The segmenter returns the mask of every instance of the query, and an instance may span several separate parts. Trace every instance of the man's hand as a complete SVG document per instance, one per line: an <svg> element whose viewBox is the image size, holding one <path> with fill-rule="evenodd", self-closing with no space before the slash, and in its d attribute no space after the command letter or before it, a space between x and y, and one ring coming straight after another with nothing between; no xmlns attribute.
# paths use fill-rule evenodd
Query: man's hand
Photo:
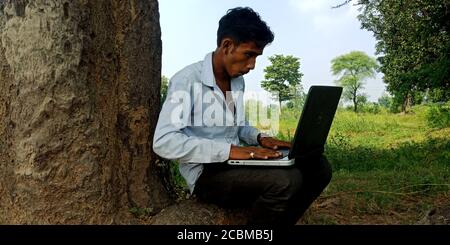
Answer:
<svg viewBox="0 0 450 245"><path fill-rule="evenodd" d="M251 146L249 147L240 147L232 145L231 147L229 159L232 160L237 160L258 159L263 159L278 158L282 156L282 154L281 153L274 150L269 149L265 148Z"/></svg>
<svg viewBox="0 0 450 245"><path fill-rule="evenodd" d="M265 148L274 149L272 150L277 150L281 148L291 148L291 143L289 142L279 140L272 137L260 137L258 140L261 146Z"/></svg>

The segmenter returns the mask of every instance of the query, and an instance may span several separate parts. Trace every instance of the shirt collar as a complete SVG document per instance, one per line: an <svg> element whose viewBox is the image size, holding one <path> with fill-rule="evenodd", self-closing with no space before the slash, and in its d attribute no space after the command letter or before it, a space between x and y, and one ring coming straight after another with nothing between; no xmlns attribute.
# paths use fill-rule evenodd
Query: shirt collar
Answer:
<svg viewBox="0 0 450 245"><path fill-rule="evenodd" d="M212 56L213 52L209 52L205 57L203 61L201 75L201 82L205 85L214 88L216 82L213 71L212 60ZM231 87L232 91L241 90L244 88L244 81L243 76L238 76L240 77L233 78L231 81Z"/></svg>

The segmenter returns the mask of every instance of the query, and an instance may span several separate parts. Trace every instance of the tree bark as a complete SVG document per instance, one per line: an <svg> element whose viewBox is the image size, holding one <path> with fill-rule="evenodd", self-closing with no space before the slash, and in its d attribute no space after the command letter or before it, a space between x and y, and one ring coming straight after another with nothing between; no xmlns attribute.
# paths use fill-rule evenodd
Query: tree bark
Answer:
<svg viewBox="0 0 450 245"><path fill-rule="evenodd" d="M172 202L158 175L160 170L151 147L152 138L159 110L159 100L161 60L161 45L158 6L156 0L67 1L59 0L0 0L0 223L21 224L40 224L127 223L130 219L129 207L146 208L155 214Z"/></svg>

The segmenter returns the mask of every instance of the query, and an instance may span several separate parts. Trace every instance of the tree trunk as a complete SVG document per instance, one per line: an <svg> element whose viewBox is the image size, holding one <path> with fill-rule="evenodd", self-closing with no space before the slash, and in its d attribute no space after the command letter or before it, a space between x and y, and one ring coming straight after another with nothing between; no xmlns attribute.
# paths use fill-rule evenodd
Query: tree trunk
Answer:
<svg viewBox="0 0 450 245"><path fill-rule="evenodd" d="M161 60L161 45L158 6L156 0L67 1L55 0L0 0L0 223L27 224L84 223L127 223L130 217L129 208L134 207L146 208L155 214L172 202L158 177L159 168L156 164L156 156L151 150L152 138L159 110L159 100Z"/></svg>
<svg viewBox="0 0 450 245"><path fill-rule="evenodd" d="M355 114L357 112L357 108L358 102L357 101L357 97L356 90L353 94L353 96L354 110Z"/></svg>
<svg viewBox="0 0 450 245"><path fill-rule="evenodd" d="M412 106L413 102L412 104L412 94L411 96L410 92L407 92L405 96L404 97L401 109L401 112L406 113L408 113L408 109Z"/></svg>

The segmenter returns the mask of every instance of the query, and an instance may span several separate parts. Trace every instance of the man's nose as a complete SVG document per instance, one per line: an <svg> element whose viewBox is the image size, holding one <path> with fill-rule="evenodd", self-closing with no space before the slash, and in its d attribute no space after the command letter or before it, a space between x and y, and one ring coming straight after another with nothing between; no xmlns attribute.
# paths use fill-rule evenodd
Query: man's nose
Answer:
<svg viewBox="0 0 450 245"><path fill-rule="evenodd" d="M256 59L252 58L254 59L250 59L249 64L248 62L247 67L249 70L253 70L255 67Z"/></svg>

